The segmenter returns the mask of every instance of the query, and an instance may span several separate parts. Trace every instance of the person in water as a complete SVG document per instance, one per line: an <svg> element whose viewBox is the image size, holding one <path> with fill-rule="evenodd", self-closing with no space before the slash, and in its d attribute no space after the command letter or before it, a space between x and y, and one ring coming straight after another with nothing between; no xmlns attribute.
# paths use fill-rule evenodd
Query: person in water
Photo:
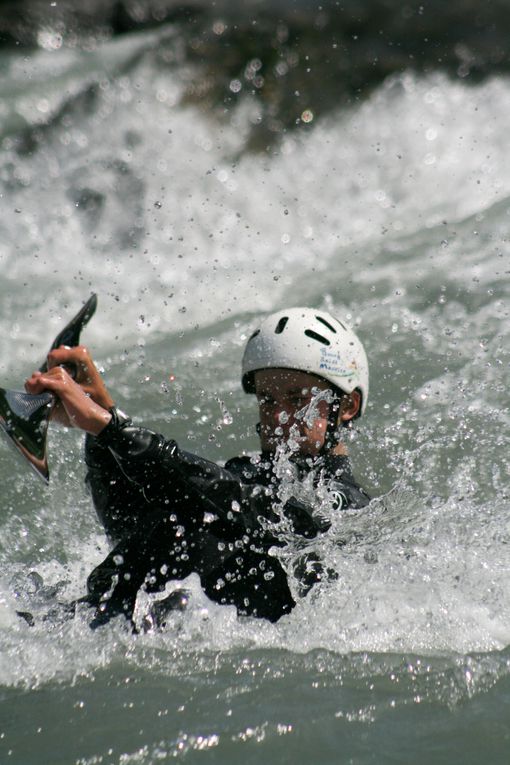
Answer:
<svg viewBox="0 0 510 765"><path fill-rule="evenodd" d="M281 498L277 464L281 450L287 448L295 479L320 484L333 510L364 507L370 498L354 481L342 434L366 409L368 393L368 364L363 346L353 331L327 313L309 308L292 308L269 315L248 339L242 362L242 385L245 392L257 396L261 453L255 457L241 456L230 459L224 467L180 449L176 442L133 423L129 417L117 409L86 348L61 347L49 352L47 373L35 372L26 383L27 392L53 391L59 399L60 420L85 431L86 478L98 516L114 547L109 555L89 576L87 601L96 608L94 627L121 613L131 619L140 587L149 593L163 592L167 583L198 573L204 593L216 603L235 605L238 613L275 621L292 610L297 594L305 594L324 574L319 560L311 553L304 554L295 572L299 585L294 596L289 585L289 577L274 549L294 540L298 544L322 534L331 526L326 514L295 497ZM78 371L74 381L63 365L73 365Z"/></svg>

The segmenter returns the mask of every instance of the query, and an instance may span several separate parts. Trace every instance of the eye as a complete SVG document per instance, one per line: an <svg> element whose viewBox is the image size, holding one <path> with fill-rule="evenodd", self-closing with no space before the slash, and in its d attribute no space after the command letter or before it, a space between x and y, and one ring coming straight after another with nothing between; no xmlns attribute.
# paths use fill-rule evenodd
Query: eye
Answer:
<svg viewBox="0 0 510 765"><path fill-rule="evenodd" d="M305 388L301 391L293 394L289 397L289 401L293 406L302 408L308 404L309 400L308 389Z"/></svg>

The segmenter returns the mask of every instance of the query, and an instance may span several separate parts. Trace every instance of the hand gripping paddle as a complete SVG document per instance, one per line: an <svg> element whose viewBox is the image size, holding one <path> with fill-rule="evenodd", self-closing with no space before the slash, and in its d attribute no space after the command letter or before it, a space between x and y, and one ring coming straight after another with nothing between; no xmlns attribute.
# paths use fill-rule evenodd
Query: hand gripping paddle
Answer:
<svg viewBox="0 0 510 765"><path fill-rule="evenodd" d="M19 451L39 476L47 483L49 482L49 473L46 449L48 423L56 398L52 393L47 392L37 395L0 388L0 430L6 434L10 443ZM50 349L51 351L61 345L78 346L81 332L95 312L98 298L94 293L76 315L56 337ZM40 367L40 372L47 372L46 360ZM70 373L75 376L76 370L71 369Z"/></svg>

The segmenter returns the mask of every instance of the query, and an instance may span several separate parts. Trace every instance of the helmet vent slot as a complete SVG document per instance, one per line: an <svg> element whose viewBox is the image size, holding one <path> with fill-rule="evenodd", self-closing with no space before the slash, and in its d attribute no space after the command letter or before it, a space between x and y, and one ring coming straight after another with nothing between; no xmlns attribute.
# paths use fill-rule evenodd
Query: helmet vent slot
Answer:
<svg viewBox="0 0 510 765"><path fill-rule="evenodd" d="M336 329L327 321L323 318L319 316L314 317L331 331L336 334Z"/></svg>
<svg viewBox="0 0 510 765"><path fill-rule="evenodd" d="M330 345L330 341L326 338L310 329L306 329L304 333L306 336L328 346Z"/></svg>
<svg viewBox="0 0 510 765"><path fill-rule="evenodd" d="M281 334L285 328L286 325L288 321L288 317L286 316L280 319L275 329L275 334Z"/></svg>
<svg viewBox="0 0 510 765"><path fill-rule="evenodd" d="M255 330L251 336L250 335L249 341L253 340L260 332L260 329L256 329L258 330Z"/></svg>

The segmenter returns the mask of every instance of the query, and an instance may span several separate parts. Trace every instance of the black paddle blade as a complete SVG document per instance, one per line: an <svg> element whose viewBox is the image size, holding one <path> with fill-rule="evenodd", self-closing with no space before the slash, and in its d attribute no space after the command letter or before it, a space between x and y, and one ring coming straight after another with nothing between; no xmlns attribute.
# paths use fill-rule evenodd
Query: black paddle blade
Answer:
<svg viewBox="0 0 510 765"><path fill-rule="evenodd" d="M10 443L18 450L29 463L37 474L47 483L49 482L49 474L46 450L47 429L55 398L53 394L47 392L36 395L0 388L0 427L6 434Z"/></svg>
<svg viewBox="0 0 510 765"><path fill-rule="evenodd" d="M62 345L66 345L73 348L79 344L80 334L83 329L95 313L97 306L97 295L93 293L80 310L74 317L57 336L51 346L50 351L57 348ZM40 372L46 372L48 369L46 360L40 367Z"/></svg>
<svg viewBox="0 0 510 765"><path fill-rule="evenodd" d="M0 430L6 433L8 440L29 463L36 473L48 484L49 474L46 449L47 430L52 410L56 399L54 395L48 392L36 395L0 388ZM93 294L74 317L56 337L50 349L52 350L62 345L73 347L79 344L81 331L95 313L97 305L97 295ZM48 371L46 360L40 368L41 373ZM76 369L68 369L73 377Z"/></svg>

